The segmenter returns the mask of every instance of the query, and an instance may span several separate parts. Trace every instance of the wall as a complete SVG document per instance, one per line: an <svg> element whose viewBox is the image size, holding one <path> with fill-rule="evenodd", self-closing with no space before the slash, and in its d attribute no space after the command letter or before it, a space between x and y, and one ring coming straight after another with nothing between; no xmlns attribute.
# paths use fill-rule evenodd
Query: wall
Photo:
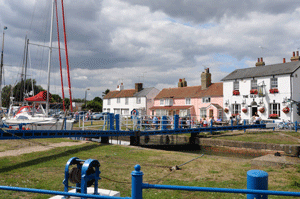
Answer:
<svg viewBox="0 0 300 199"><path fill-rule="evenodd" d="M291 99L297 102L300 102L300 94L299 90L300 82L300 68L293 73L291 78L292 82L292 97ZM296 103L294 104L289 106L291 111L292 119L292 121L297 121L299 124L300 120L300 116L297 113L297 107Z"/></svg>
<svg viewBox="0 0 300 199"><path fill-rule="evenodd" d="M111 101L111 105L107 105L108 99L104 99L103 102L103 107L107 109L108 108L110 109L110 113L114 113L114 109L129 109L129 114L134 109L145 109L146 111L146 97L141 97L141 104L136 104L136 97L129 97L128 100L128 105L125 105L125 98L120 98L120 103L117 103L117 98L112 98Z"/></svg>
<svg viewBox="0 0 300 199"><path fill-rule="evenodd" d="M270 85L270 80L273 76L261 77L257 77L257 83L259 86L262 82L266 85L264 89L266 95L263 98L259 98L258 95L252 95L256 97L251 98L250 93L251 86L251 82L252 78L244 79L238 79L239 83L239 87L240 95L236 96L233 95L233 80L225 81L223 84L223 92L224 96L223 101L223 106L224 108L229 108L229 112L224 114L225 118L228 120L232 113L232 104L236 103L238 104L242 104L243 100L247 100L245 106L241 105L241 109L247 108L247 113L241 112L241 118L249 120L252 114L251 107L248 107L253 100L259 105L258 110L260 107L264 107L266 111L263 113L257 112L263 120L267 120L269 116L269 104L274 102L280 103L281 115L280 120L284 119L285 120L291 120L291 113L286 114L281 111L286 105L282 104L284 98L290 98L291 93L290 92L291 87L290 86L290 75L275 75L278 79L278 87L279 93L273 94L269 93ZM225 104L228 99L230 106L226 107ZM264 104L260 105L259 102L262 99ZM245 98L242 96L246 95L249 97Z"/></svg>
<svg viewBox="0 0 300 199"><path fill-rule="evenodd" d="M154 105L154 99L158 94L160 91L158 89L154 88L146 95L147 102L146 103L147 114L146 112L147 115L151 115L151 111L152 110L148 109Z"/></svg>

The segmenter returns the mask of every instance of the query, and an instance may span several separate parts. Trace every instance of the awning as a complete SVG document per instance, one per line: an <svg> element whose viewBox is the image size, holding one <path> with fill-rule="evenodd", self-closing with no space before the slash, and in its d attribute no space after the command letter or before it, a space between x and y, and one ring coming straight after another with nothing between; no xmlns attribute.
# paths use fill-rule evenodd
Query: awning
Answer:
<svg viewBox="0 0 300 199"><path fill-rule="evenodd" d="M174 110L189 109L193 107L192 105L190 106L154 106L149 109L152 109L154 110L157 109L172 110Z"/></svg>
<svg viewBox="0 0 300 199"><path fill-rule="evenodd" d="M32 101L30 102L35 101L46 101L47 99L47 91L41 91L41 92L34 96L27 98L23 99L26 101ZM49 92L49 100L50 100L52 96L51 95Z"/></svg>

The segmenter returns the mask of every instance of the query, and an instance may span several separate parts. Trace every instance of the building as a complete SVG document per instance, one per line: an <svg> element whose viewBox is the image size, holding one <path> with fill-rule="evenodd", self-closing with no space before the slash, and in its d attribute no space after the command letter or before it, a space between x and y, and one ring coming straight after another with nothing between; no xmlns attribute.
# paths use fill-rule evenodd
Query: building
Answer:
<svg viewBox="0 0 300 199"><path fill-rule="evenodd" d="M187 86L187 83L185 79L179 79L178 87L174 88L166 88L159 92L159 94L155 97L154 102L154 106L150 108L152 111L152 115L157 115L161 116L163 115L172 116L176 114L181 117L186 116L197 116L197 119L210 117L221 118L223 117L223 83L211 83L211 73L209 73L208 67L201 75L201 86Z"/></svg>
<svg viewBox="0 0 300 199"><path fill-rule="evenodd" d="M104 96L103 101L103 112L108 112L116 114L126 115L130 115L132 110L135 109L139 111L139 114L143 114L143 115L147 114L149 115L150 114L149 109L149 107L152 107L154 103L154 98L159 92L159 90L153 87L149 88L143 88L143 84L141 83L136 83L135 85L135 89L126 89L125 91L124 86L122 82L119 86L118 84L116 91L111 91L106 95Z"/></svg>
<svg viewBox="0 0 300 199"><path fill-rule="evenodd" d="M256 113L264 120L272 119L281 120L299 121L299 115L297 114L296 103L300 101L300 94L299 90L300 82L300 69L299 71L300 63L299 52L297 51L296 57L294 51L290 62L286 62L283 58L283 63L270 65L266 65L262 58L258 58L258 62L256 63L256 67L241 69L237 69L222 79L224 87L223 85L224 100L225 116L228 120L232 116L239 114L242 119L251 120L252 116Z"/></svg>

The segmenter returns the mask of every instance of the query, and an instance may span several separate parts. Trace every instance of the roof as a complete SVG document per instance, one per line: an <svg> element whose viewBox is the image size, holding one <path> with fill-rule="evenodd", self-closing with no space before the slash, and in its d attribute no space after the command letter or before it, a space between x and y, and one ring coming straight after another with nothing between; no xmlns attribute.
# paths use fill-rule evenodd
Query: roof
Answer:
<svg viewBox="0 0 300 199"><path fill-rule="evenodd" d="M149 109L163 109L172 110L177 109L175 110L184 109L189 109L193 107L192 105L189 105L185 106L154 106Z"/></svg>
<svg viewBox="0 0 300 199"><path fill-rule="evenodd" d="M176 99L185 98L200 98L208 96L223 96L223 84L222 82L220 83L212 83L207 89L203 90L201 90L201 86L180 87L172 88L166 88L161 91L160 92L155 98L155 99L172 98Z"/></svg>
<svg viewBox="0 0 300 199"><path fill-rule="evenodd" d="M137 97L146 97L147 95L154 87L149 87L151 88L145 88L139 92L136 93L132 96Z"/></svg>
<svg viewBox="0 0 300 199"><path fill-rule="evenodd" d="M151 87L149 88L145 88L139 92L137 92L136 94L135 89L129 89L118 91L111 91L106 95L102 98L105 99L117 98L128 97L144 97L155 87Z"/></svg>
<svg viewBox="0 0 300 199"><path fill-rule="evenodd" d="M102 98L105 99L118 98L125 97L133 97L134 93L135 93L135 89L125 89L127 90L115 91L111 91Z"/></svg>
<svg viewBox="0 0 300 199"><path fill-rule="evenodd" d="M295 72L300 66L300 61L292 61L294 62L290 62L277 64L262 66L248 68L242 69L237 69L222 79L221 81L231 80L248 78L259 77L269 76L278 75L291 74Z"/></svg>
<svg viewBox="0 0 300 199"><path fill-rule="evenodd" d="M208 106L203 108L205 108L206 109L212 106L216 107L218 109L223 109L220 105L215 103L212 103Z"/></svg>

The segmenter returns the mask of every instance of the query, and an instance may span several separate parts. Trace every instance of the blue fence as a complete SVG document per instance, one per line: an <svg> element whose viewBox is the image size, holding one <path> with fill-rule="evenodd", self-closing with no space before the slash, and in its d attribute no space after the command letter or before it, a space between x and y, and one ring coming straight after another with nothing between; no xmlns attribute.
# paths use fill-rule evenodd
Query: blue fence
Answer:
<svg viewBox="0 0 300 199"><path fill-rule="evenodd" d="M143 199L143 189L160 189L177 190L190 191L211 192L234 193L247 194L247 199L267 199L268 195L291 196L300 196L300 192L296 192L278 191L268 190L268 176L267 172L262 171L258 170L251 170L247 172L247 189L236 189L224 188L202 187L182 186L153 184L143 183L143 173L141 169L140 165L135 165L135 170L131 172L132 178L132 193L131 197L124 197L104 196L85 194L73 193L58 191L24 188L20 187L0 186L0 189L5 190L27 192L31 192L36 193L58 195L71 196L75 196L83 198L121 199Z"/></svg>

